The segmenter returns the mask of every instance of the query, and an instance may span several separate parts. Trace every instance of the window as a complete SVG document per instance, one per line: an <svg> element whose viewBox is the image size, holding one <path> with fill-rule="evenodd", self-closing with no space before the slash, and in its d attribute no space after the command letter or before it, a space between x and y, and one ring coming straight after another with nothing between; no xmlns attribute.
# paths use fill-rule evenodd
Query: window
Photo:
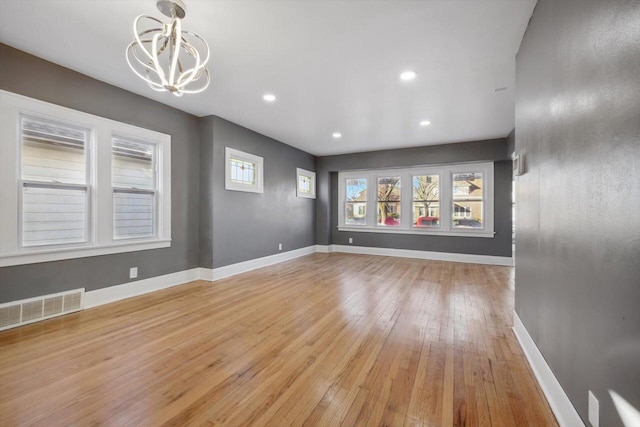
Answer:
<svg viewBox="0 0 640 427"><path fill-rule="evenodd" d="M306 169L297 168L297 196L300 197L315 199L316 197L316 176L315 172L304 170Z"/></svg>
<svg viewBox="0 0 640 427"><path fill-rule="evenodd" d="M338 229L342 231L352 231L409 234L425 234L482 237L493 237L493 162L427 167L418 167L405 169L375 170L339 173L339 222ZM370 182L376 183L375 188L366 185Z"/></svg>
<svg viewBox="0 0 640 427"><path fill-rule="evenodd" d="M264 158L227 147L225 149L225 189L227 190L248 192L263 193L263 159Z"/></svg>
<svg viewBox="0 0 640 427"><path fill-rule="evenodd" d="M112 137L112 171L114 232L113 239L126 239L151 237L155 235L156 202L155 153L155 145L119 137Z"/></svg>
<svg viewBox="0 0 640 427"><path fill-rule="evenodd" d="M346 190L345 195L344 222L348 225L366 225L366 212L367 190L367 178L354 178L345 180L345 186Z"/></svg>
<svg viewBox="0 0 640 427"><path fill-rule="evenodd" d="M20 118L21 162L21 233L20 246L26 247L56 245L86 242L88 238L89 214L89 196L87 155L90 136L89 130L47 120L26 116Z"/></svg>
<svg viewBox="0 0 640 427"><path fill-rule="evenodd" d="M436 229L440 227L439 197L440 189L440 180L439 175L414 175L412 178L413 188L412 186L413 200L413 220L412 222L415 227Z"/></svg>
<svg viewBox="0 0 640 427"><path fill-rule="evenodd" d="M400 215L401 211L401 177L383 177L378 179L377 198L378 203L377 204L377 224L383 226L401 226L401 219Z"/></svg>
<svg viewBox="0 0 640 427"><path fill-rule="evenodd" d="M453 214L452 218L453 228L462 229L468 228L475 229L483 229L483 188L484 188L482 172L467 172L465 173L454 173L452 181L453 183Z"/></svg>
<svg viewBox="0 0 640 427"><path fill-rule="evenodd" d="M2 198L0 205L0 266L15 265L158 248L170 246L171 226L170 136L6 92L0 90L0 139L0 191Z"/></svg>

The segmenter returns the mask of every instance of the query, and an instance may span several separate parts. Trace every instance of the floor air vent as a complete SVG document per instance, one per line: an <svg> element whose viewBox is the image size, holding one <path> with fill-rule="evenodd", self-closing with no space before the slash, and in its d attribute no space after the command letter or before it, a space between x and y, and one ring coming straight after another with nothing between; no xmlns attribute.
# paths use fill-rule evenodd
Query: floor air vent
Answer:
<svg viewBox="0 0 640 427"><path fill-rule="evenodd" d="M0 330L7 329L50 318L81 310L83 307L84 288L70 291L6 303L0 305Z"/></svg>

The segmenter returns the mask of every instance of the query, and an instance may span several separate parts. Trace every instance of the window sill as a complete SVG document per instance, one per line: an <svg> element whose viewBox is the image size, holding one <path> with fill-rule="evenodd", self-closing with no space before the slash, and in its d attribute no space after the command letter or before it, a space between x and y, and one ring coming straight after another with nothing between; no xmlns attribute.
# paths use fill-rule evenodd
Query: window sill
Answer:
<svg viewBox="0 0 640 427"><path fill-rule="evenodd" d="M21 252L0 255L0 267L20 265L63 260L105 255L146 250L171 247L171 239L158 240L122 242L114 243L109 245L60 248L40 250L25 250Z"/></svg>
<svg viewBox="0 0 640 427"><path fill-rule="evenodd" d="M374 228L370 227L358 227L338 226L338 231L375 233L386 234L406 234L419 235L442 236L464 237L487 238L495 238L495 232L491 231L474 231L470 230L460 231L441 231L431 230L409 229L395 229L391 227L378 227Z"/></svg>

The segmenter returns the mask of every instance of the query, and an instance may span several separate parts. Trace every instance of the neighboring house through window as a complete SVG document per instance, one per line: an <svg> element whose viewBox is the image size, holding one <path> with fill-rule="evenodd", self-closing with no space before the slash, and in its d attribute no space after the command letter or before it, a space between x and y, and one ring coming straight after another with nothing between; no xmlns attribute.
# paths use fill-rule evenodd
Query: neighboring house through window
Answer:
<svg viewBox="0 0 640 427"><path fill-rule="evenodd" d="M384 170L372 170L352 172L346 171L339 173L339 231L352 231L409 234L424 234L487 237L493 237L493 162ZM372 182L376 184L373 188L368 184Z"/></svg>
<svg viewBox="0 0 640 427"><path fill-rule="evenodd" d="M170 136L0 90L0 136L2 140L0 162L0 189L2 193L0 235L0 266L15 265L166 247L171 245L171 219Z"/></svg>

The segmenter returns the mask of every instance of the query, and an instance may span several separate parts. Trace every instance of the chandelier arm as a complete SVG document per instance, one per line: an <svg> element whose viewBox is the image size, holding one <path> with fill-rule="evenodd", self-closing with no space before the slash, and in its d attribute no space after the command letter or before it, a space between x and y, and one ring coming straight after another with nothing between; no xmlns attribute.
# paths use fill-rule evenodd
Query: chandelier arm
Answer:
<svg viewBox="0 0 640 427"><path fill-rule="evenodd" d="M202 65L204 65L208 62L210 55L210 49L208 44L204 39L204 38L197 34L193 32L184 29L183 34L187 34L192 36L196 38L201 41L204 45L206 49L206 53L205 58L202 62ZM193 47L193 45L192 45L187 41L188 44ZM186 41L184 37L182 39Z"/></svg>
<svg viewBox="0 0 640 427"><path fill-rule="evenodd" d="M188 84L194 80L196 72L200 67L200 56L198 52L194 50L194 57L196 62L193 68L189 69L179 76L179 79L177 87L180 89L184 88Z"/></svg>
<svg viewBox="0 0 640 427"><path fill-rule="evenodd" d="M153 39L152 43L153 53L152 59L155 69L155 70L160 78L161 82L163 86L167 86L167 82L165 77L164 70L160 66L157 51L157 44L158 40L161 35L160 34L156 34Z"/></svg>
<svg viewBox="0 0 640 427"><path fill-rule="evenodd" d="M150 63L152 62L149 60L145 62L144 60L139 57L137 52L135 48L135 44L132 43L131 49L128 49L127 54L127 58L129 62L129 63L134 71L137 71L136 67L132 66L135 65L129 61L131 55L131 57L133 57L138 65L142 66L145 70L149 70L151 67Z"/></svg>
<svg viewBox="0 0 640 427"><path fill-rule="evenodd" d="M192 94L199 93L205 90L208 86L210 82L210 73L208 69L204 67L204 73L206 77L206 80L202 87L198 89L183 90L180 92L187 94Z"/></svg>
<svg viewBox="0 0 640 427"><path fill-rule="evenodd" d="M151 59L153 59L151 53L146 50L143 45L140 38L140 37L145 34L150 30L139 32L138 29L138 25L139 21L143 18L151 20L163 25L162 21L158 20L158 19L148 15L139 15L134 21L133 28L134 36L137 42L141 47L147 56ZM152 29L152 31L157 31L157 29Z"/></svg>
<svg viewBox="0 0 640 427"><path fill-rule="evenodd" d="M131 53L138 63L140 65L146 69L148 75L149 71L153 71L157 74L158 74L156 69L152 66L153 64L151 60L146 61L146 62L141 59L137 54L135 48L131 49ZM162 83L158 83L156 84L160 84Z"/></svg>
<svg viewBox="0 0 640 427"><path fill-rule="evenodd" d="M146 82L155 90L167 91L166 90L162 85L155 82L149 79L135 69L132 64L129 57L129 49L127 49L127 55L125 56L128 63L133 72L139 77ZM129 46L130 47L136 43L132 42ZM140 61L135 55L133 56L137 59L136 60Z"/></svg>
<svg viewBox="0 0 640 427"><path fill-rule="evenodd" d="M177 63L179 56L182 36L181 31L181 19L174 19L174 25L172 29L171 38L172 44L170 52L170 72L169 83L171 86L175 86L175 79Z"/></svg>

